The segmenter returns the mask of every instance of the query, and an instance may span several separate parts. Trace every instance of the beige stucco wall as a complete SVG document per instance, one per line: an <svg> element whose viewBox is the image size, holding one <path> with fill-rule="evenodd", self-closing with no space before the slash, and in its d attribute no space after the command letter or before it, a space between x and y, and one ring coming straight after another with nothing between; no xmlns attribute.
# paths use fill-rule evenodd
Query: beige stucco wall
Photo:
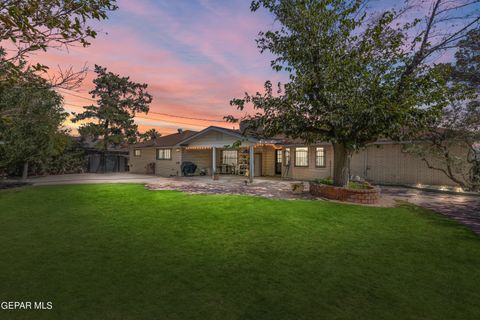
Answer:
<svg viewBox="0 0 480 320"><path fill-rule="evenodd" d="M315 145L309 146L308 159L308 167L299 167L295 166L295 147L290 147L290 166L288 169L285 165L285 160L284 158L282 169L282 175L283 177L301 180L307 180L327 178L332 176L333 172L333 149L331 145ZM315 157L316 147L324 147L326 154L326 168L320 168L315 166ZM285 150L283 153L285 154Z"/></svg>
<svg viewBox="0 0 480 320"><path fill-rule="evenodd" d="M134 152L133 152L135 148L129 148L129 171L133 173L145 174L147 170L147 165L150 163L155 162L156 157L156 153L155 148L147 148L141 149L141 156L138 157L134 156Z"/></svg>
<svg viewBox="0 0 480 320"><path fill-rule="evenodd" d="M210 174L212 169L212 151L211 149L199 150L189 150L183 149L182 152L182 161L189 161L194 163L197 165L198 169L208 169L208 173ZM218 154L217 157L218 159Z"/></svg>
<svg viewBox="0 0 480 320"><path fill-rule="evenodd" d="M182 153L180 148L172 148L172 160L156 160L156 175L167 177L170 176L177 176L181 175L180 167L182 160Z"/></svg>
<svg viewBox="0 0 480 320"><path fill-rule="evenodd" d="M261 154L262 158L262 171L261 169L262 176L274 176L275 174L275 150L273 146L269 146L265 145L266 146L260 146L255 148L255 153L260 154Z"/></svg>
<svg viewBox="0 0 480 320"><path fill-rule="evenodd" d="M129 160L130 172L137 173L146 173L148 164L154 162L155 164L155 174L164 177L180 175L180 165L182 161L182 151L178 148L171 148L171 160L156 160L156 148L141 148L141 156L137 157L134 156L134 148L130 148L129 153Z"/></svg>
<svg viewBox="0 0 480 320"><path fill-rule="evenodd" d="M380 145L373 145L353 155L351 162L351 175L359 176L375 183L386 184L407 184L456 185L441 172L428 168L422 160L415 156L402 151L402 144L384 144ZM201 169L208 168L208 172L211 173L212 150L189 150L177 148L172 148L172 160L156 160L156 148L147 148L141 149L141 157L135 157L133 153L134 148L131 148L129 160L131 173L146 173L146 166L153 161L156 165L156 174L162 176L180 175L180 166L183 161L190 161L196 164ZM291 153L291 164L289 168L282 166L282 177L303 180L308 180L331 177L333 173L333 149L331 145L318 145L326 148L326 168L315 168L315 149L317 145L309 146L309 167L295 167L295 147L290 147ZM255 153L262 153L262 176L275 176L275 149L271 146L256 146ZM217 166L221 164L221 149L217 148ZM283 148L283 156L285 156L285 148ZM282 163L285 164L285 158Z"/></svg>
<svg viewBox="0 0 480 320"><path fill-rule="evenodd" d="M403 152L401 144L382 144L380 145L372 145L365 149L354 154L351 159L350 170L352 176L358 176L374 183L386 184L410 185L414 184L437 185L456 185L442 173L437 170L429 169L425 163L419 158L413 155ZM315 146L309 146L309 167L296 167L294 162L295 154L295 147L290 147L291 153L291 164L289 169L284 165L282 168L282 176L286 178L305 180L310 180L318 178L325 178L332 177L333 173L333 147L330 145L326 145L326 168L319 168L315 167Z"/></svg>
<svg viewBox="0 0 480 320"><path fill-rule="evenodd" d="M402 151L403 147L401 144L381 144L379 145L372 145L354 154L351 161L351 175L355 176L359 176L375 183L388 184L409 184L444 185L454 185L456 184L438 170L429 169L425 163L420 158L408 153Z"/></svg>

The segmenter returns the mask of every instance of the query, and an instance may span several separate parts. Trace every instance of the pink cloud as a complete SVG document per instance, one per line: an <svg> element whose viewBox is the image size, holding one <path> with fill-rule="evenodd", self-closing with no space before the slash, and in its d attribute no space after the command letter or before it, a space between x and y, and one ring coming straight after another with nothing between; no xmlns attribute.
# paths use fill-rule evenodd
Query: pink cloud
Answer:
<svg viewBox="0 0 480 320"><path fill-rule="evenodd" d="M110 71L131 77L132 81L149 83L149 91L154 98L150 111L199 118L222 120L226 114L241 114L228 104L232 97L242 97L245 91L253 92L262 90L264 81L268 79L276 81L282 79L281 75L276 74L270 70L268 57L258 54L254 40L256 34L262 28L252 14L232 14L210 7L209 1L201 1L212 15L211 19L192 19L191 25L186 26L159 7L152 6L151 2L143 0L139 1L124 0L119 3L121 11L132 14L135 20L159 32L161 43L131 24L105 24L101 27L109 34L103 33L87 48L73 47L68 52L53 50L35 55L32 60L39 61L53 67L57 65L74 67L78 69L87 63L92 71L94 63L104 66ZM162 131L171 131L175 127L198 129L213 124L232 128L232 124L184 119L150 114L146 116L153 120L140 119L136 120L142 127L155 126ZM86 97L93 86L92 81L96 74L90 71L85 81L76 94ZM65 93L65 101L71 105L86 105L92 102ZM70 106L72 111L77 108Z"/></svg>

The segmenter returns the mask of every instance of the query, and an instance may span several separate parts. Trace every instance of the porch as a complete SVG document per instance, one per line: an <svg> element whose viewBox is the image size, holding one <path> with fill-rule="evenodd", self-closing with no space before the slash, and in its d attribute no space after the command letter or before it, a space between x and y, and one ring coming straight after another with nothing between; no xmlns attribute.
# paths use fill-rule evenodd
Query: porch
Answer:
<svg viewBox="0 0 480 320"><path fill-rule="evenodd" d="M219 175L226 176L236 176L244 179L247 178L251 182L254 177L269 177L280 176L281 172L281 150L271 145L255 144L233 148L226 146L198 146L194 147L190 146L182 148L182 163L190 162L196 165L197 169L193 175L201 175L212 176L216 179Z"/></svg>

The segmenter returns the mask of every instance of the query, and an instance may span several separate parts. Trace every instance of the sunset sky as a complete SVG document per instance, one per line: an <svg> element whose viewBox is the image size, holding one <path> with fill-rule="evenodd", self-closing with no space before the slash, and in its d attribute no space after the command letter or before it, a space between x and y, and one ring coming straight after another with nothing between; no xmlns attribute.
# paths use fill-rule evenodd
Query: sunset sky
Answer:
<svg viewBox="0 0 480 320"><path fill-rule="evenodd" d="M221 121L226 114L239 114L229 103L231 98L243 96L245 91L254 92L261 90L265 80L280 81L285 80L287 76L273 72L270 67L270 55L260 54L254 42L258 32L270 28L274 19L264 11L251 13L249 9L250 0L182 0L175 1L119 0L119 10L109 14L109 19L95 25L100 32L89 48L76 47L65 50L50 49L47 53L37 53L33 58L54 68L58 65L64 68L70 66L78 69L87 64L92 71L95 63L123 76L130 76L133 81L147 83L154 98L150 113L136 119L141 131L154 127L164 134L174 132L178 128L198 130L210 125L232 127L232 125ZM69 111L81 112L80 107L90 103L88 92L92 87L92 80L95 75L91 70L81 88L71 91L62 91L66 102L65 108ZM372 1L374 7L390 6L399 1ZM208 119L217 121L194 120L186 118ZM177 117L162 115L169 114Z"/></svg>

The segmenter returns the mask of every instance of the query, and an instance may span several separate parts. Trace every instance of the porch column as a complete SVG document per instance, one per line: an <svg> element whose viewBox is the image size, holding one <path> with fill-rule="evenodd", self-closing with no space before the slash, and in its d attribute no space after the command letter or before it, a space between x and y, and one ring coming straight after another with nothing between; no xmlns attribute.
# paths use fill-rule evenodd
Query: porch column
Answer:
<svg viewBox="0 0 480 320"><path fill-rule="evenodd" d="M250 176L249 178L250 182L253 182L254 176L254 161L254 145L250 146L249 168L249 172Z"/></svg>
<svg viewBox="0 0 480 320"><path fill-rule="evenodd" d="M212 148L212 178L215 175L216 171L216 148L214 145Z"/></svg>

